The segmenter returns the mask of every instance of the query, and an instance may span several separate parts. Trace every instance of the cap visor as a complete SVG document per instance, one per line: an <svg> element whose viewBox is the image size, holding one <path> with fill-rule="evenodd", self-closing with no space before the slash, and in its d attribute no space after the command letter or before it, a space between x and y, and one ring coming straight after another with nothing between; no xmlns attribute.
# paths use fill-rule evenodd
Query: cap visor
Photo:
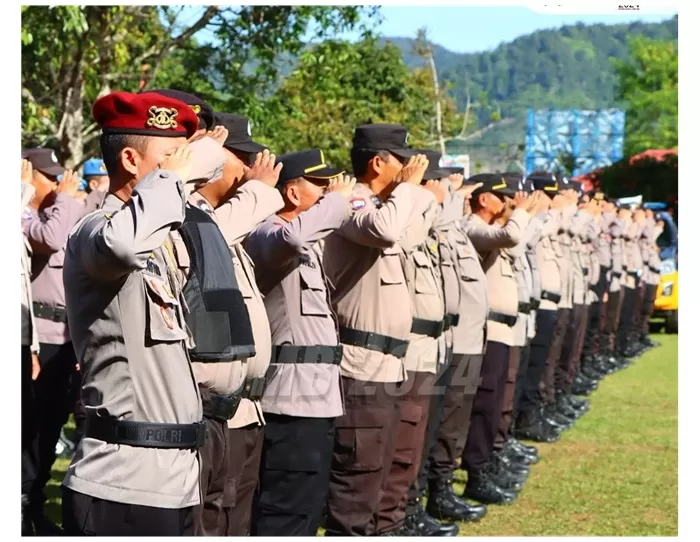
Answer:
<svg viewBox="0 0 700 542"><path fill-rule="evenodd" d="M51 166L44 168L35 168L39 171L44 174L49 176L56 177L63 174L65 170L59 166Z"/></svg>
<svg viewBox="0 0 700 542"><path fill-rule="evenodd" d="M407 148L403 149L386 149L391 153L401 158L409 158L418 154L420 154L418 150Z"/></svg>
<svg viewBox="0 0 700 542"><path fill-rule="evenodd" d="M305 178L312 181L328 181L333 178L344 173L344 170L334 169L336 168L325 167L327 168L320 169L304 175L304 179Z"/></svg>
<svg viewBox="0 0 700 542"><path fill-rule="evenodd" d="M232 142L225 142L223 147L228 149L241 152L254 153L258 153L263 151L268 148L264 146L253 141L246 142L238 142L240 143Z"/></svg>
<svg viewBox="0 0 700 542"><path fill-rule="evenodd" d="M439 180L448 177L452 174L449 170L440 168L432 170L426 170L426 171L423 177L423 181L434 180Z"/></svg>
<svg viewBox="0 0 700 542"><path fill-rule="evenodd" d="M513 197L516 193L516 191L510 188L503 188L505 189L500 189L493 191L491 191L495 194L511 197Z"/></svg>

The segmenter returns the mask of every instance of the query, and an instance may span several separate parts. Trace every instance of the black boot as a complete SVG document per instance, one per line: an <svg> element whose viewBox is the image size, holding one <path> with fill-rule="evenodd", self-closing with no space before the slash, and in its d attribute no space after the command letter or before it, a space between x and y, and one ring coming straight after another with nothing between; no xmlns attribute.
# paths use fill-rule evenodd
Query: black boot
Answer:
<svg viewBox="0 0 700 542"><path fill-rule="evenodd" d="M398 536L425 536L429 537L436 536L440 536L453 537L458 535L459 527L455 523L442 524L429 516L424 509L420 506L405 517L404 524L399 532Z"/></svg>
<svg viewBox="0 0 700 542"><path fill-rule="evenodd" d="M28 495L23 494L21 502L21 536L34 536L35 534L34 528L31 519L30 504Z"/></svg>
<svg viewBox="0 0 700 542"><path fill-rule="evenodd" d="M574 395L569 393L564 396L565 399L569 404L573 408L582 414L588 411L590 407L590 403L588 400L580 398Z"/></svg>
<svg viewBox="0 0 700 542"><path fill-rule="evenodd" d="M518 442L513 439L509 439L505 444L504 450L508 458L515 462L528 466L539 462L539 458L537 455L529 454L514 443Z"/></svg>
<svg viewBox="0 0 700 542"><path fill-rule="evenodd" d="M520 449L521 452L528 455L539 457L538 453L538 449L534 446L525 445L525 444L515 438L513 438L508 440L508 442L512 446Z"/></svg>
<svg viewBox="0 0 700 542"><path fill-rule="evenodd" d="M558 441L560 437L559 433L547 427L539 418L536 412L530 412L526 414L521 412L516 421L515 431L514 433L516 438L519 439L543 443L550 443Z"/></svg>
<svg viewBox="0 0 700 542"><path fill-rule="evenodd" d="M574 420L580 417L583 413L573 408L570 403L566 399L566 393L563 391L558 391L555 396L555 400L556 410L565 417Z"/></svg>
<svg viewBox="0 0 700 542"><path fill-rule="evenodd" d="M492 481L499 487L503 489L518 494L523 488L527 477L515 474L507 470L500 464L492 459L492 460L489 464L487 472L491 477Z"/></svg>
<svg viewBox="0 0 700 542"><path fill-rule="evenodd" d="M498 505L511 504L516 498L516 493L503 489L497 485L487 471L488 467L483 468L469 472L467 484L463 496L464 498L468 498L487 505L490 504Z"/></svg>
<svg viewBox="0 0 700 542"><path fill-rule="evenodd" d="M429 515L440 520L446 520L476 522L480 520L486 515L487 511L486 507L480 504L476 505L470 504L456 496L453 491L451 481L444 479L438 479L428 481L429 495L426 510Z"/></svg>
<svg viewBox="0 0 700 542"><path fill-rule="evenodd" d="M515 475L518 479L522 478L523 482L529 476L530 470L529 466L514 460L507 455L504 450L501 451L493 456L494 460L499 464L499 468Z"/></svg>
<svg viewBox="0 0 700 542"><path fill-rule="evenodd" d="M556 404L553 402L544 406L541 412L542 417L544 421L560 431L568 430L573 424L573 420L569 419L558 412L556 408Z"/></svg>

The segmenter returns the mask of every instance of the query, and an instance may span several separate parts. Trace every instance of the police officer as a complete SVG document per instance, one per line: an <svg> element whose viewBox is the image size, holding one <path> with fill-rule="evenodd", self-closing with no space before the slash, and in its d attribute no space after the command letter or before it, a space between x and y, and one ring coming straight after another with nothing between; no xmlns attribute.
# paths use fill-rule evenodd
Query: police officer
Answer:
<svg viewBox="0 0 700 542"><path fill-rule="evenodd" d="M327 165L322 150L310 149L281 156L277 159L283 166L278 185L284 200L284 208L258 226L247 238L246 249L255 263L256 279L265 296L265 304L270 322L273 348L268 382L262 402L266 422L260 471L260 486L254 502L251 535L256 536L315 536L321 521L327 497L333 448L335 418L343 414L339 364L342 356L342 347L338 343L336 318L330 306L330 290L321 261L321 241L342 224L349 214L348 200L355 184L354 179Z"/></svg>
<svg viewBox="0 0 700 542"><path fill-rule="evenodd" d="M197 451L204 439L201 402L187 352L190 342L185 321L181 284L171 252L170 230L181 225L185 217L185 191L181 180L189 177L191 154L184 144L197 128L198 118L184 103L152 93L134 94L119 91L100 98L93 107L93 117L102 130L100 145L110 178L110 190L100 211L87 215L71 233L67 243L64 272L69 324L83 376L82 399L88 413L87 429L63 482L63 525L68 535L190 535L193 530L193 507L199 503L199 459Z"/></svg>
<svg viewBox="0 0 700 542"><path fill-rule="evenodd" d="M545 388L553 387L554 364L547 364L557 322L557 306L561 299L562 283L562 275L557 254L558 246L558 235L561 218L561 209L564 204L564 197L559 194L559 185L555 176L546 172L534 172L528 178L533 190L541 192L550 199L550 209L543 218L543 225L535 247L536 265L539 271L540 283L539 305L536 310L535 325L535 334L531 342L527 370L519 403L515 427L515 437L540 442L552 442L559 439L559 433L550 425L546 423L541 415L541 407L543 398L539 383L546 382Z"/></svg>
<svg viewBox="0 0 700 542"><path fill-rule="evenodd" d="M481 356L476 361L460 354L470 332L469 319L479 318L479 312L474 313L474 308L481 300L482 308L479 329L483 331L487 309L485 278L473 247L470 253L473 259L476 286L464 274L466 246L472 246L459 226L472 191L480 185L463 186L463 168L439 168L440 153L428 152L430 166L423 178L427 180L450 174L441 181L447 190L445 201L434 225L439 253L436 263L440 268L445 304L445 360L439 371L431 402L420 473L408 494L406 526L409 534L427 536L447 536L456 534L459 530L450 523L441 524L433 519L457 521L478 521L486 515L486 508L482 505L473 505L459 498L452 490L453 472L458 458L464 445L473 400L478 382ZM471 284L471 296L462 292L461 282ZM428 490L428 505L423 509L420 498ZM481 337L477 351L482 352L483 338Z"/></svg>
<svg viewBox="0 0 700 542"><path fill-rule="evenodd" d="M230 431L229 442L230 481L223 498L227 516L227 536L245 536L249 534L253 501L258 483L264 433L263 428L265 421L260 401L265 390L265 376L270 364L272 348L270 326L262 295L256 281L252 262L242 244L247 235L261 223L285 206L281 194L275 187L283 167L266 147L253 140L249 119L240 115L216 112L215 124L228 130L223 142L226 158L223 175L219 180L198 187L197 193L206 199L230 249L238 285L247 309L254 337L255 353L241 360L242 370L239 381L231 383L235 386L241 384L240 399L233 416L227 423Z"/></svg>
<svg viewBox="0 0 700 542"><path fill-rule="evenodd" d="M645 251L646 265L642 279L645 286L641 317L640 332L640 342L645 349L652 348L660 345L649 338L649 321L654 311L654 304L658 287L660 280L660 271L661 262L659 253L660 249L656 241L663 231L664 225L664 221L656 221L652 210L648 209L645 212L647 221L644 236L645 243L643 247Z"/></svg>
<svg viewBox="0 0 700 542"><path fill-rule="evenodd" d="M85 189L87 196L84 202L87 213L94 211L100 207L104 199L109 188L109 177L103 160L98 158L93 158L86 161L83 167L83 177L85 184Z"/></svg>
<svg viewBox="0 0 700 542"><path fill-rule="evenodd" d="M34 383L37 428L32 446L35 468L35 476L29 496L33 520L38 536L57 532L43 513L44 488L49 479L60 433L73 407L69 400L69 390L77 362L67 322L65 293L63 286L62 271L65 254L64 247L70 231L84 213L83 206L75 198L79 180L71 171L65 171L59 164L53 151L49 149L29 149L22 154L32 166L32 184L35 189L34 197L25 208L22 219L22 229L32 248L32 285L33 307L41 349L39 361L41 369Z"/></svg>
<svg viewBox="0 0 700 542"><path fill-rule="evenodd" d="M30 515L30 501L29 497L35 475L35 469L31 449L36 423L33 396L33 378L35 371L39 370L38 356L39 352L39 342L34 315L32 298L31 279L31 262L32 248L26 236L22 231L21 277L21 404L22 494L22 536L33 536L35 532ZM32 183L33 171L31 162L23 158L21 172L21 199L22 209L26 208L35 194L35 189Z"/></svg>
<svg viewBox="0 0 700 542"><path fill-rule="evenodd" d="M513 326L517 323L518 305L518 292L511 264L502 250L518 245L530 220L529 212L534 208L533 202L523 192L515 193L501 176L496 174L480 174L470 178L471 182L480 182L484 185L475 191L471 201L472 211L467 223L467 233L480 256L488 284L489 312L487 322L487 343L481 370L481 383L477 389L467 441L461 462L469 476L465 496L486 504L502 504L511 502L517 497L515 493L503 488L499 483L513 487L511 476L497 476L491 458L502 407L509 360L509 349L513 342ZM504 226L495 223L503 213L509 213L504 202L505 196L514 196L514 210Z"/></svg>
<svg viewBox="0 0 700 542"><path fill-rule="evenodd" d="M328 277L335 288L331 295L331 303L339 322L339 340L344 349L340 367L345 414L337 419L326 525L328 535L377 535L375 517L379 510L382 485L393 462L397 432L400 422L398 384L406 378L403 363L412 324L412 301L401 264L403 249L399 243L411 223L422 220L437 204L432 193L418 186L428 165L427 159L408 147L406 130L402 126L387 124L358 125L355 132L351 154L354 173L358 181L350 200L351 214L338 229L326 238L323 262Z"/></svg>
<svg viewBox="0 0 700 542"><path fill-rule="evenodd" d="M641 250L639 240L641 236L643 225L639 218L633 218L633 213L629 203L621 209L619 214L623 224L623 258L624 258L622 283L623 287L623 298L617 337L616 351L619 356L626 358L636 358L637 351L635 347L635 320L638 302L639 276L642 271L643 265Z"/></svg>

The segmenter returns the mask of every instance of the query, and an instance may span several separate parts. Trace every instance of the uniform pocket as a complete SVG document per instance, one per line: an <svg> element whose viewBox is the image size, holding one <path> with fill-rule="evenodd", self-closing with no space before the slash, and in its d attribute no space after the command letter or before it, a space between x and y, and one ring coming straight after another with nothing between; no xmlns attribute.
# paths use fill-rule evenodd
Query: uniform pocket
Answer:
<svg viewBox="0 0 700 542"><path fill-rule="evenodd" d="M416 444L415 440L417 428L423 415L423 409L420 405L409 403L404 403L401 407L401 418L400 422L402 426L399 431L394 458L396 462L405 466L409 466L414 463L415 457Z"/></svg>
<svg viewBox="0 0 700 542"><path fill-rule="evenodd" d="M376 408L365 408L361 410L353 410L337 419L335 445L335 458L347 471L366 472L378 471L382 468L387 436L386 420L388 413L386 409Z"/></svg>
<svg viewBox="0 0 700 542"><path fill-rule="evenodd" d="M232 258L234 269L235 274L240 291L244 299L252 299L254 296L254 292L246 276L245 271L241 262L238 258Z"/></svg>
<svg viewBox="0 0 700 542"><path fill-rule="evenodd" d="M435 293L437 288L433 274L430 260L427 255L417 250L412 256L416 269L415 289L417 293L427 294L431 294Z"/></svg>
<svg viewBox="0 0 700 542"><path fill-rule="evenodd" d="M301 293L301 315L324 316L329 315L325 283L322 275L320 269L314 269L304 265L299 266Z"/></svg>
<svg viewBox="0 0 700 542"><path fill-rule="evenodd" d="M187 334L179 323L178 310L179 303L173 294L168 283L157 277L144 275L143 280L146 294L147 312L147 325L146 330L148 339L158 342L174 342L187 339Z"/></svg>
<svg viewBox="0 0 700 542"><path fill-rule="evenodd" d="M483 273L480 262L478 261L477 254L466 247L457 246L458 269L461 280L466 281L477 281Z"/></svg>
<svg viewBox="0 0 700 542"><path fill-rule="evenodd" d="M384 250L379 262L380 268L380 279L382 285L392 285L405 284L405 279L401 262L401 250L399 246L395 245Z"/></svg>
<svg viewBox="0 0 700 542"><path fill-rule="evenodd" d="M511 264L505 257L499 257L499 263L501 274L508 277L514 277L513 269Z"/></svg>

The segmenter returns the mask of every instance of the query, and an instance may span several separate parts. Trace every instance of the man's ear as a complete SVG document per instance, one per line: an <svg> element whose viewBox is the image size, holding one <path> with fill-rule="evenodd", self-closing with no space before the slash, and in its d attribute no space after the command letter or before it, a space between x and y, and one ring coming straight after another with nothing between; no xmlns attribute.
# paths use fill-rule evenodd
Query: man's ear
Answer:
<svg viewBox="0 0 700 542"><path fill-rule="evenodd" d="M285 194L287 198L294 206L298 206L300 202L299 192L299 188L297 182L288 182L284 189L285 190Z"/></svg>
<svg viewBox="0 0 700 542"><path fill-rule="evenodd" d="M136 176L138 172L137 162L140 157L138 152L133 148L129 147L125 147L120 151L119 156L119 162L124 169L129 173L134 176Z"/></svg>
<svg viewBox="0 0 700 542"><path fill-rule="evenodd" d="M380 174L382 170L384 162L378 155L375 155L370 161L369 167L370 167L375 174Z"/></svg>

